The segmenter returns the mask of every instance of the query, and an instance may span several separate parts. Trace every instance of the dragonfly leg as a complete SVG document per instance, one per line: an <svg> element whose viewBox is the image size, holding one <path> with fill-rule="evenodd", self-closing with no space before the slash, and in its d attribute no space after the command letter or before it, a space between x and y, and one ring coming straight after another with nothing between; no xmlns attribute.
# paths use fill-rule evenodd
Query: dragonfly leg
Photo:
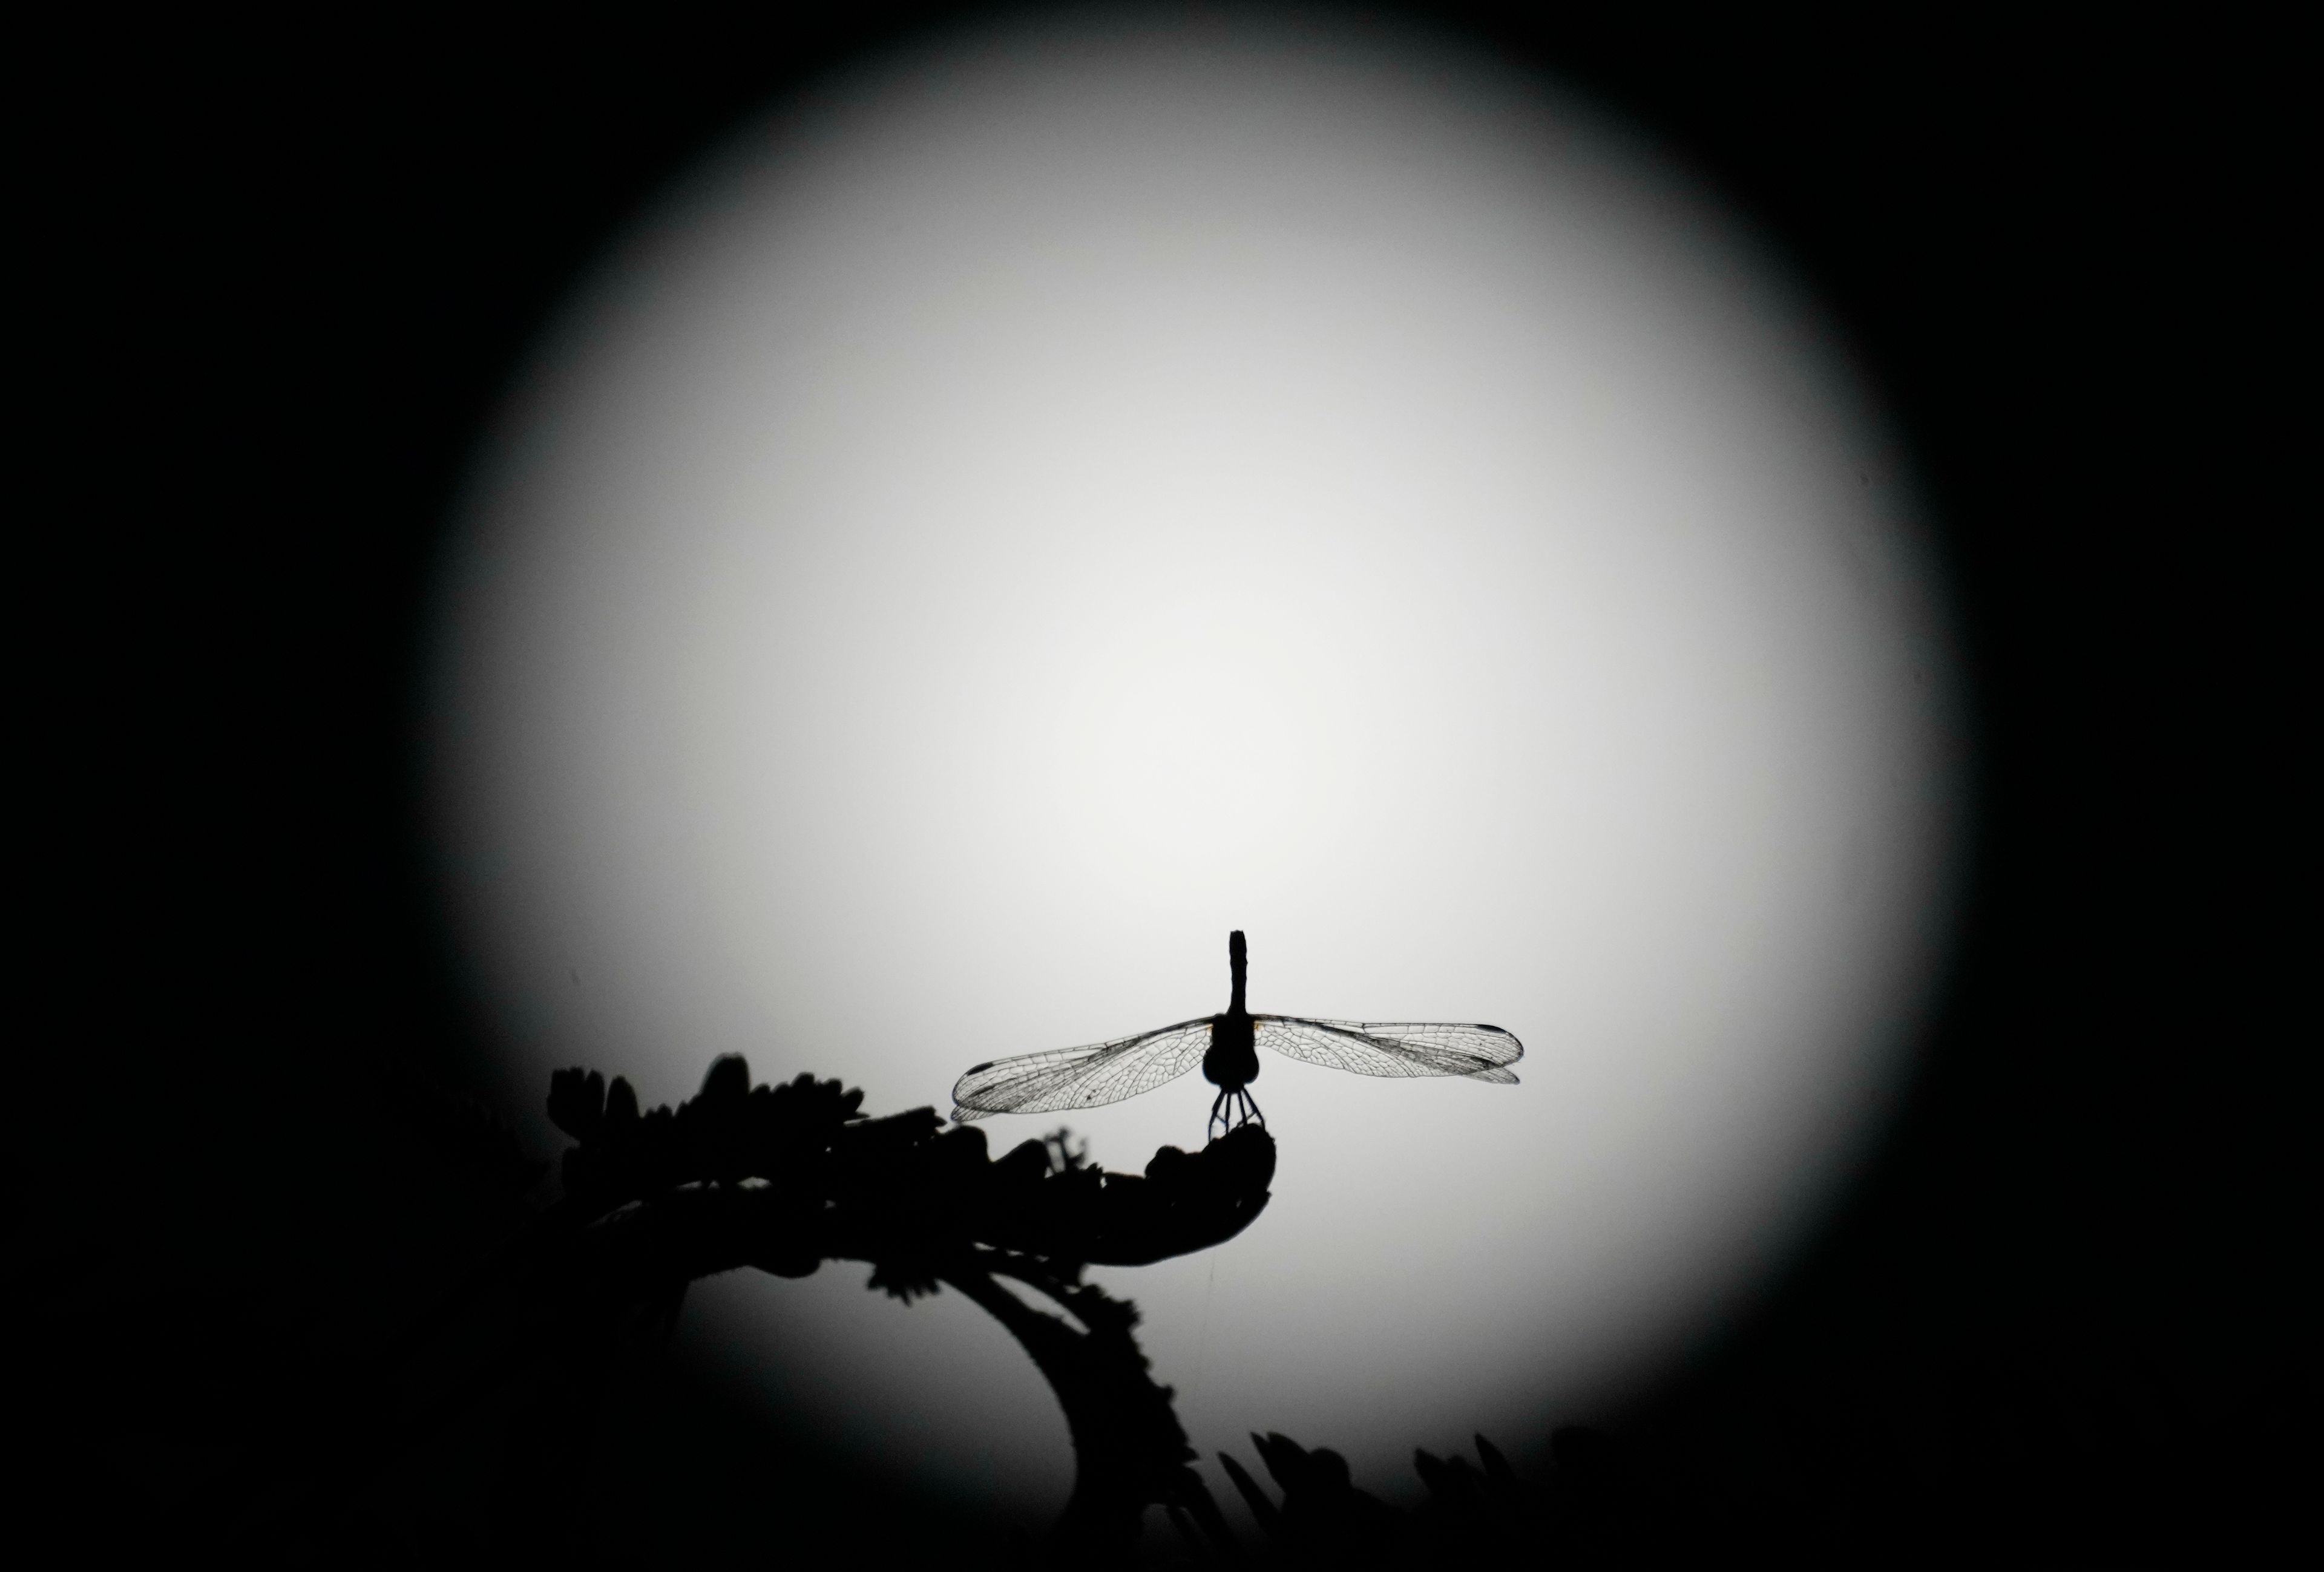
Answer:
<svg viewBox="0 0 2324 1572"><path fill-rule="evenodd" d="M1222 1089L1214 1102L1211 1119L1206 1126L1206 1138L1213 1140L1233 1129L1246 1124L1265 1122L1255 1101L1245 1086Z"/></svg>
<svg viewBox="0 0 2324 1572"><path fill-rule="evenodd" d="M1214 1101L1210 1119L1206 1125L1206 1140L1213 1140L1242 1125L1253 1123L1264 1125L1264 1118L1247 1086L1222 1089Z"/></svg>

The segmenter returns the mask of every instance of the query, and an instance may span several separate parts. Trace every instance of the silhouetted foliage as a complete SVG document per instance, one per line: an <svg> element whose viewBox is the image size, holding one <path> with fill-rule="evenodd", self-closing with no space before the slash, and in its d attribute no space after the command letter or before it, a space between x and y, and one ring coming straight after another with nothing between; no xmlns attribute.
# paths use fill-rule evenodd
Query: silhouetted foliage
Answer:
<svg viewBox="0 0 2324 1572"><path fill-rule="evenodd" d="M424 1148L493 1191L519 1196L531 1190L549 1173L550 1165L528 1154L512 1128L474 1100L450 1097L412 1075L390 1075L381 1082L381 1103Z"/></svg>
<svg viewBox="0 0 2324 1572"><path fill-rule="evenodd" d="M575 1522L587 1419L623 1356L655 1348L669 1337L690 1281L744 1265L796 1279L835 1259L869 1262L870 1285L906 1302L952 1287L1001 1320L1042 1371L1065 1410L1077 1457L1076 1484L1054 1538L1058 1553L1120 1555L1135 1541L1145 1507L1161 1503L1225 1532L1191 1465L1194 1455L1136 1341L1137 1310L1081 1280L1086 1264L1140 1264L1216 1245L1240 1233L1268 1203L1276 1149L1264 1126L1243 1127L1193 1154L1164 1146L1139 1175L1107 1172L1058 1132L991 1160L982 1129L947 1126L929 1108L875 1119L861 1113L862 1093L804 1074L785 1084L752 1086L744 1061L726 1056L713 1063L697 1095L677 1107L643 1109L627 1080L575 1068L551 1077L549 1118L577 1143L562 1158L563 1197L526 1234L391 1351L390 1365L409 1365L458 1315L510 1276L519 1280L516 1328L493 1353L445 1376L381 1444L373 1462L499 1393L518 1393L510 1498L553 1521ZM1042 1312L998 1283L1007 1276L1055 1301L1068 1316ZM472 1147L496 1154L497 1138L456 1121Z"/></svg>
<svg viewBox="0 0 2324 1572"><path fill-rule="evenodd" d="M2271 1411L2244 1411L2239 1424L2209 1433L2190 1415L2134 1417L2106 1393L2069 1394L2058 1381L2015 1361L1957 1373L1947 1415L1919 1439L1847 1421L1840 1409L1800 1392L1778 1393L1748 1425L1719 1439L1681 1429L1628 1437L1582 1426L1554 1431L1547 1467L1523 1477L1485 1437L1476 1436L1477 1461L1415 1452L1426 1498L1408 1512L1394 1510L1354 1485L1340 1456L1273 1434L1250 1438L1277 1495L1229 1454L1218 1461L1252 1513L1257 1547L1181 1528L1198 1562L1293 1567L1698 1567L1747 1558L1784 1565L1947 1567L1983 1558L2065 1565L2208 1565L2231 1548L2258 1546L2260 1514L2293 1496L2292 1478L2315 1455L2299 1378Z"/></svg>
<svg viewBox="0 0 2324 1572"><path fill-rule="evenodd" d="M1401 1558L1406 1549L1403 1519L1383 1503L1353 1486L1344 1457L1325 1448L1310 1452L1283 1435L1271 1433L1250 1438L1265 1466L1283 1493L1280 1504L1270 1502L1256 1481L1231 1456L1220 1454L1221 1465L1248 1504L1263 1532L1292 1565L1324 1567L1388 1565Z"/></svg>
<svg viewBox="0 0 2324 1572"><path fill-rule="evenodd" d="M1140 1175L1113 1173L1064 1150L1057 1137L1026 1142L994 1162L982 1129L945 1126L930 1108L873 1120L859 1114L862 1094L804 1075L785 1085L750 1087L742 1060L729 1056L714 1064L698 1096L678 1108L642 1111L626 1081L574 1069L552 1078L550 1117L581 1143L564 1155L564 1222L571 1227L641 1202L719 1219L696 1243L712 1256L688 1264L691 1276L747 1264L786 1276L805 1275L825 1259L868 1259L891 1291L908 1299L934 1283L927 1264L977 1246L1057 1264L1141 1264L1215 1245L1240 1232L1266 1204L1275 1145L1263 1129L1215 1141L1195 1154L1163 1146Z"/></svg>
<svg viewBox="0 0 2324 1572"><path fill-rule="evenodd" d="M1237 1536L1194 1470L1187 1439L1137 1342L1138 1310L1082 1280L1086 1264L1145 1262L1231 1238L1267 1204L1276 1151L1263 1126L1246 1126L1194 1154L1164 1147L1139 1175L1109 1173L1062 1130L990 1158L981 1129L947 1127L928 1109L868 1118L859 1093L809 1077L754 1088L741 1060L725 1059L678 1108L644 1109L625 1080L573 1070L552 1080L551 1117L577 1142L562 1159L563 1191L465 1284L373 1359L334 1354L271 1408L283 1440L249 1454L254 1471L198 1475L254 1559L310 1561L592 1558L607 1526L604 1480L592 1477L593 1437L610 1437L672 1330L693 1278L744 1264L798 1278L835 1259L867 1262L870 1286L906 1301L951 1288L1002 1321L1047 1377L1066 1418L1077 1461L1074 1490L1047 1548L1053 1559L1104 1566L1132 1555L1146 1508L1160 1504L1199 1563L1260 1567L1665 1566L1751 1556L1821 1565L1946 1565L2000 1545L2063 1561L2190 1560L2249 1531L2213 1503L2290 1499L2313 1401L2298 1396L2231 1423L2202 1420L2164 1387L2143 1395L2101 1372L2087 1391L2040 1359L1996 1360L1955 1370L1918 1420L1895 1417L1895 1393L1852 1394L1789 1384L1738 1395L1729 1412L1753 1417L1730 1432L1563 1430L1525 1474L1480 1436L1471 1457L1413 1454L1425 1500L1403 1512L1360 1488L1337 1452L1255 1435L1252 1465L1218 1459L1257 1529ZM540 1165L475 1107L409 1087L384 1087L381 1108L473 1190L507 1207ZM481 1493L484 1518L431 1523L375 1491L365 1520L355 1505L393 1458L462 1451L499 1481ZM249 1364L298 1324L244 1325L181 1296L167 1312L190 1371L199 1350ZM851 1531L836 1518L784 1524L784 1546ZM151 1342L152 1331L128 1322L89 1332L124 1350ZM660 1523L631 1530L632 1544L660 1544L679 1529ZM1050 1301L1052 1314L1001 1283L1005 1277Z"/></svg>

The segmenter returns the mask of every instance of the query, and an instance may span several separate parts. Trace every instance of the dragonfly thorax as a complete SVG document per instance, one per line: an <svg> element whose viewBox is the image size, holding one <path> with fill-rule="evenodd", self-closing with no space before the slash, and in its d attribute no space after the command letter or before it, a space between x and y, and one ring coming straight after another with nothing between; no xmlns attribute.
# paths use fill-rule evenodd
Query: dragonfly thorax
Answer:
<svg viewBox="0 0 2324 1572"><path fill-rule="evenodd" d="M1213 1018L1210 1044L1202 1061L1204 1078L1213 1084L1231 1089L1249 1085L1259 1074L1253 1019L1242 1007L1239 997L1229 1011Z"/></svg>

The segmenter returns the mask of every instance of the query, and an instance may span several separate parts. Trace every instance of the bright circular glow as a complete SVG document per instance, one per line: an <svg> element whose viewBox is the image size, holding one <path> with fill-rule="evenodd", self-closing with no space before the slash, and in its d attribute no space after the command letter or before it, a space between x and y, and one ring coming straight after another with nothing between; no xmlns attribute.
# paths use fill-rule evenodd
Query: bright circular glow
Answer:
<svg viewBox="0 0 2324 1572"><path fill-rule="evenodd" d="M1828 326L1724 212L1682 173L1540 82L1414 37L1082 23L954 40L862 71L758 126L656 215L575 306L507 417L446 579L440 772L457 900L506 1012L512 1082L534 1102L556 1065L626 1072L655 1101L689 1095L714 1054L746 1053L757 1077L842 1076L879 1112L935 1103L973 1062L1110 1036L1224 1007L1228 929L1250 934L1252 1008L1347 1017L1495 1021L1526 1041L1522 1085L1366 1080L1270 1058L1255 1089L1282 1147L1274 1203L1248 1234L1207 1255L1095 1276L1146 1310L1145 1343L1204 1456L1260 1429L1342 1449L1368 1488L1398 1489L1414 1446L1461 1447L1476 1429L1521 1447L1716 1328L1805 1225L1878 1124L1941 946L1963 764L1937 587L1900 464ZM833 1268L801 1283L740 1274L700 1288L688 1324L800 1423L923 1480L1052 1512L1072 1474L1063 1420L1008 1337L956 1295L903 1308ZM1069 1121L1112 1167L1199 1140L1212 1089L1197 1078ZM996 1152L1059 1119L992 1119Z"/></svg>

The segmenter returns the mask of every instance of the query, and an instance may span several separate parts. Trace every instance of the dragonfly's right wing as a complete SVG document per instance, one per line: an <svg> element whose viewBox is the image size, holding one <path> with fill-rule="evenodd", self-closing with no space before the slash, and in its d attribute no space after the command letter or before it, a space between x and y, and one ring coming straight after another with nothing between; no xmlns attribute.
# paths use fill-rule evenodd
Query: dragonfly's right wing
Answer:
<svg viewBox="0 0 2324 1572"><path fill-rule="evenodd" d="M1200 1062L1211 1042L1211 1016L1100 1043L1022 1055L976 1065L962 1077L954 1089L954 1121L965 1122L997 1113L1033 1114L1111 1104L1147 1091L1184 1075Z"/></svg>
<svg viewBox="0 0 2324 1572"><path fill-rule="evenodd" d="M1507 1067L1523 1057L1522 1043L1505 1029L1489 1025L1452 1023L1374 1023L1255 1015L1257 1043L1294 1059L1370 1076L1391 1078L1458 1076L1502 1084L1517 1084L1518 1077Z"/></svg>

